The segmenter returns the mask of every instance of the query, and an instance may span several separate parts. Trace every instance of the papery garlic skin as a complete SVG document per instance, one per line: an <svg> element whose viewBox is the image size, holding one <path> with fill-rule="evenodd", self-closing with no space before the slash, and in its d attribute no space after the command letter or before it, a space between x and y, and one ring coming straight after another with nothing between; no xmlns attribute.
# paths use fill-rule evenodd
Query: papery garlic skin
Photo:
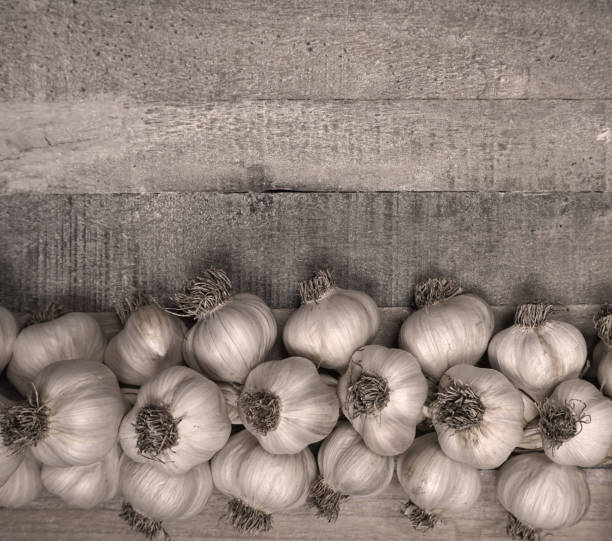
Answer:
<svg viewBox="0 0 612 541"><path fill-rule="evenodd" d="M11 359L15 342L18 334L18 328L17 323L12 313L4 307L0 306L0 373Z"/></svg>
<svg viewBox="0 0 612 541"><path fill-rule="evenodd" d="M109 453L102 460L87 466L55 467L44 465L41 472L42 484L49 492L61 498L68 506L73 508L90 509L104 502L112 499L117 494L119 486L119 462L121 455L119 445L114 445Z"/></svg>
<svg viewBox="0 0 612 541"><path fill-rule="evenodd" d="M262 531L271 528L270 513L297 508L305 504L308 494L308 490L316 475L316 464L311 451L307 448L296 454L272 454L267 452L246 429L230 437L227 445L210 461L214 486L221 492L260 514L266 515L260 524L254 527L248 527L238 515L230 517L235 527L243 531Z"/></svg>
<svg viewBox="0 0 612 541"><path fill-rule="evenodd" d="M539 416L539 414L536 403L531 399L528 395L521 391L519 391L521 395L523 402L523 423L525 427L527 425Z"/></svg>
<svg viewBox="0 0 612 541"><path fill-rule="evenodd" d="M299 357L291 357L278 361L268 361L259 365L253 369L245 381L238 404L238 409L242 423L266 451L275 454L292 454L300 452L310 444L322 440L332 431L339 417L339 404L335 388L326 384L321 378L312 362L307 359ZM276 397L280 411L274 427L263 431L256 423L249 419L247 404L249 395L260 392L269 393L271 397Z"/></svg>
<svg viewBox="0 0 612 541"><path fill-rule="evenodd" d="M131 314L122 330L109 341L104 353L104 363L111 368L120 382L139 386L158 373L166 367L180 365L182 361L182 347L186 329L184 323L177 318L167 313L155 304L150 304L139 308Z"/></svg>
<svg viewBox="0 0 612 541"><path fill-rule="evenodd" d="M507 458L523 437L523 401L519 392L504 375L495 370L462 364L451 367L440 380L439 393L443 391L453 382L468 386L480 400L484 410L480 421L473 425L463 428L455 428L440 418L437 407L439 398L432 404L432 422L437 433L440 447L451 458L479 469L491 469L499 467Z"/></svg>
<svg viewBox="0 0 612 541"><path fill-rule="evenodd" d="M612 398L612 349L608 349L606 353L599 361L597 371L597 377L602 393Z"/></svg>
<svg viewBox="0 0 612 541"><path fill-rule="evenodd" d="M381 493L389 484L393 476L394 468L394 458L390 456L382 456L375 453L366 446L358 432L347 421L341 421L330 435L325 439L320 448L317 457L320 474L325 481L336 491L346 496L369 496Z"/></svg>
<svg viewBox="0 0 612 541"><path fill-rule="evenodd" d="M88 465L103 459L116 443L119 424L125 411L125 405L117 380L109 368L98 362L81 360L67 360L53 363L42 370L33 382L38 395L38 401L48 409L48 429L41 441L31 448L32 455L43 464L61 467L76 465ZM33 401L35 392L30 394Z"/></svg>
<svg viewBox="0 0 612 541"><path fill-rule="evenodd" d="M213 489L212 477L209 463L205 462L182 474L171 474L154 467L152 460L148 463L136 463L124 454L121 458L119 480L120 492L124 500L130 503L136 511L141 513L152 519L157 520L187 519L200 514L204 509Z"/></svg>
<svg viewBox="0 0 612 541"><path fill-rule="evenodd" d="M233 425L242 425L238 409L238 401L242 387L236 384L222 383L218 383L218 386L224 397L227 409L228 417Z"/></svg>
<svg viewBox="0 0 612 541"><path fill-rule="evenodd" d="M540 401L550 394L561 381L578 377L586 362L587 352L586 342L580 331L569 323L553 320L544 320L540 325L531 327L516 323L512 326L497 333L489 343L488 356L491 367L500 371L518 388L527 393L533 400Z"/></svg>
<svg viewBox="0 0 612 541"><path fill-rule="evenodd" d="M182 366L167 368L148 381L140 388L135 405L127 414L121 423L119 434L119 441L124 452L132 460L139 463L148 463L170 475L183 474L195 466L210 459L216 452L224 446L230 436L231 426L223 396L217 385L195 370ZM164 447L156 457L149 457L138 448L138 417L143 409L151 405L164 407L176 422L176 443L169 447Z"/></svg>
<svg viewBox="0 0 612 541"><path fill-rule="evenodd" d="M504 508L524 524L533 529L542 529L553 530L571 526L579 522L586 512L590 503L590 494L584 472L575 467L557 465L542 453L528 453L513 457L504 464L498 473L496 487L497 498Z"/></svg>
<svg viewBox="0 0 612 541"><path fill-rule="evenodd" d="M19 334L15 342L13 356L7 368L7 378L23 396L27 396L31 389L31 383L42 369L57 361L76 359L102 362L106 343L102 330L96 320L85 313L73 312L43 323L36 323L23 329Z"/></svg>
<svg viewBox="0 0 612 541"><path fill-rule="evenodd" d="M383 456L393 456L404 452L413 442L417 424L421 418L422 410L428 391L428 386L419 364L413 355L403 350L374 345L369 345L358 349L351 358L348 370L340 377L337 390L343 413L371 450ZM379 379L387 388L388 395L384 407L375 411L356 414L351 403L350 390L359 380L362 375L370 375Z"/></svg>
<svg viewBox="0 0 612 541"><path fill-rule="evenodd" d="M546 402L571 409L577 418L583 419L576 422L576 432L574 436L557 446L553 446L546 436L545 432L542 432L543 445L544 451L550 460L556 463L569 466L594 467L601 463L607 456L608 450L612 444L612 401L601 394L596 387L586 381L579 379L572 379L560 383Z"/></svg>
<svg viewBox="0 0 612 541"><path fill-rule="evenodd" d="M481 483L479 474L477 469L449 458L440 447L435 433L430 433L416 438L412 446L397 459L397 474L400 484L409 497L411 502L427 513L436 516L447 511L464 511L470 509L478 499L481 491Z"/></svg>
<svg viewBox="0 0 612 541"><path fill-rule="evenodd" d="M11 449L5 445L0 433L0 487L5 484L8 480L17 469L23 460L23 453L16 453ZM2 395L0 395L0 418L3 414L3 413L13 402Z"/></svg>
<svg viewBox="0 0 612 541"><path fill-rule="evenodd" d="M26 453L18 468L0 488L0 507L15 508L22 507L30 503L38 497L42 490L42 486L40 472L40 466L30 453Z"/></svg>
<svg viewBox="0 0 612 541"><path fill-rule="evenodd" d="M485 352L494 328L494 316L491 307L481 298L472 294L459 294L422 307L409 315L401 326L398 339L400 347L414 355L418 361L425 375L438 380L449 367L459 364L476 364Z"/></svg>
<svg viewBox="0 0 612 541"><path fill-rule="evenodd" d="M353 352L358 348L372 341L380 326L380 315L375 302L364 292L339 288L335 284L329 273L321 270L313 279L326 278L325 287L316 295L316 299L305 299L303 294L301 306L290 315L283 330L283 342L288 352L292 355L308 358L318 366L343 372L346 368Z"/></svg>

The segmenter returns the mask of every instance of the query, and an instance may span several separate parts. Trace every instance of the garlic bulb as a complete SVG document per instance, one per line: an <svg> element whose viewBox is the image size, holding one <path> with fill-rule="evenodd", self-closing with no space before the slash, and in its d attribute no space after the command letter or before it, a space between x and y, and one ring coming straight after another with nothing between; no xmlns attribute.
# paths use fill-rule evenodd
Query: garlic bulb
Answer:
<svg viewBox="0 0 612 541"><path fill-rule="evenodd" d="M524 426L528 424L539 416L539 411L536 404L528 395L521 391L519 391L523 402L523 422Z"/></svg>
<svg viewBox="0 0 612 541"><path fill-rule="evenodd" d="M119 441L124 452L135 462L147 463L169 474L182 474L199 464L209 460L228 440L231 428L223 396L216 384L192 369L182 366L168 367L140 387L135 404L122 421L119 432Z"/></svg>
<svg viewBox="0 0 612 541"><path fill-rule="evenodd" d="M124 454L120 461L119 483L123 501L120 517L133 529L141 533L150 540L162 535L166 541L170 539L162 524L163 520L185 519L193 517L202 512L213 490L212 478L209 463L205 462L182 474L170 474L154 467L153 462L145 463L136 463Z"/></svg>
<svg viewBox="0 0 612 541"><path fill-rule="evenodd" d="M219 383L218 386L223 395L226 405L228 416L232 424L242 425L238 409L238 402L242 387L235 384L225 383Z"/></svg>
<svg viewBox="0 0 612 541"><path fill-rule="evenodd" d="M0 486L4 485L20 465L23 459L23 453L16 452L4 444L4 437L0 437ZM4 396L0 395L0 420L5 412L13 403ZM0 431L0 436L4 436L3 435Z"/></svg>
<svg viewBox="0 0 612 541"><path fill-rule="evenodd" d="M571 379L559 384L548 399L540 407L540 420L539 425L545 453L554 462L564 465L573 465L585 467L593 467L605 460L609 448L612 443L612 401L601 394L594 385L580 379Z"/></svg>
<svg viewBox="0 0 612 541"><path fill-rule="evenodd" d="M15 341L13 356L7 368L7 378L23 396L27 396L31 389L31 383L42 369L56 361L72 359L81 359L91 361L102 361L106 342L102 331L96 320L84 313L74 312L61 316L61 309L54 305L50 305L46 311L36 314L33 320L36 322L22 330Z"/></svg>
<svg viewBox="0 0 612 541"><path fill-rule="evenodd" d="M394 458L389 456L381 456L373 452L366 446L361 437L347 421L341 421L334 430L324 441L319 449L317 459L320 475L309 489L308 504L318 509L318 516L327 518L330 523L338 518L341 503L349 497L374 495L383 491L389 484L392 478L394 470Z"/></svg>
<svg viewBox="0 0 612 541"><path fill-rule="evenodd" d="M274 454L291 454L300 452L310 444L322 440L333 430L339 415L339 404L335 389L324 382L311 361L300 357L290 357L280 361L269 361L259 365L251 371L244 384L238 403L239 415L245 428L253 434L265 450Z"/></svg>
<svg viewBox="0 0 612 541"><path fill-rule="evenodd" d="M203 373L214 381L233 383L243 383L250 371L265 359L274 344L277 333L277 325L272 310L258 297L251 294L231 294L231 281L223 270L208 269L203 276L197 278L188 285L184 293L176 294L173 299L178 308L169 312L182 317L194 317L199 321L187 333L183 348L183 356L188 366Z"/></svg>
<svg viewBox="0 0 612 541"><path fill-rule="evenodd" d="M44 465L41 472L42 484L49 492L59 497L69 506L75 508L89 509L111 499L117 494L119 485L119 462L121 453L118 445L114 445L106 456L100 461L86 466L56 467Z"/></svg>
<svg viewBox="0 0 612 541"><path fill-rule="evenodd" d="M404 515L408 516L414 528L420 530L427 530L434 527L443 511L466 511L476 503L481 491L481 483L478 470L468 465L453 460L446 455L439 446L435 432L415 438L414 444L405 453L398 457L397 466L398 481L411 500L403 508Z"/></svg>
<svg viewBox="0 0 612 541"><path fill-rule="evenodd" d="M521 440L523 435L523 402L519 392L499 371L467 365L456 365L448 370L441 379L437 396L431 407L433 425L437 433L440 447L451 458L479 469L494 469L502 464Z"/></svg>
<svg viewBox="0 0 612 541"><path fill-rule="evenodd" d="M307 447L298 453L289 455L272 454L265 451L248 431L244 430L231 437L227 445L212 459L211 466L214 486L224 494L232 498L228 505L225 517L239 532L253 533L270 531L272 525L272 513L297 508L306 502L309 488L316 477L316 464L311 452Z"/></svg>
<svg viewBox="0 0 612 541"><path fill-rule="evenodd" d="M380 315L375 302L366 294L359 291L344 289L337 287L330 272L322 270L317 272L311 280L300 283L301 306L291 314L283 330L283 339L285 347L290 354L308 358L319 366L343 372L346 368L353 353L356 349L372 341L378 331L380 324Z"/></svg>
<svg viewBox="0 0 612 541"><path fill-rule="evenodd" d="M26 452L19 466L4 484L0 488L0 507L15 508L23 507L31 502L38 497L42 490L40 471L40 466L30 453Z"/></svg>
<svg viewBox="0 0 612 541"><path fill-rule="evenodd" d="M124 413L125 405L116 378L109 368L98 362L79 360L66 360L53 363L42 370L36 377L28 400L11 406L0 413L0 434L8 448L17 453L29 447L35 459L46 465L62 467L76 465L88 465L103 459L116 442L119 424Z"/></svg>
<svg viewBox="0 0 612 541"><path fill-rule="evenodd" d="M14 344L18 333L18 328L17 323L12 313L4 307L0 306L0 372L8 364L13 353Z"/></svg>
<svg viewBox="0 0 612 541"><path fill-rule="evenodd" d="M494 327L494 316L491 308L484 300L474 294L463 294L456 281L441 279L430 279L417 285L415 289L415 303L418 309L409 315L400 328L399 337L399 346L415 356L425 374L437 381L449 367L459 364L475 364L485 352Z"/></svg>
<svg viewBox="0 0 612 541"><path fill-rule="evenodd" d="M407 351L375 345L361 347L352 355L348 369L339 380L337 391L344 414L372 451L381 455L390 456L396 455L406 450L413 442L417 423L421 418L421 413L428 391L428 385L415 358Z"/></svg>
<svg viewBox="0 0 612 541"><path fill-rule="evenodd" d="M182 321L163 310L149 298L139 295L133 303L127 302L117 307L117 313L125 328L111 339L104 353L104 363L113 370L120 382L139 386L167 367L182 364L182 346L186 330Z"/></svg>
<svg viewBox="0 0 612 541"><path fill-rule="evenodd" d="M528 453L512 457L499 471L496 486L497 499L510 515L507 531L514 539L535 540L539 539L539 530L553 530L574 525L584 516L590 503L590 494L584 472L575 467L558 465L552 462L543 453Z"/></svg>
<svg viewBox="0 0 612 541"><path fill-rule="evenodd" d="M578 377L586 361L587 351L585 339L577 328L568 323L547 319L553 306L541 304L523 304L517 308L514 325L496 334L491 341L488 350L490 366L500 371L518 388L525 392L534 400L540 401L550 394L557 384L564 380Z"/></svg>
<svg viewBox="0 0 612 541"><path fill-rule="evenodd" d="M593 352L593 362L596 371L597 379L601 387L601 391L607 396L612 397L612 305L604 305L594 319L596 331L600 340L597 344Z"/></svg>

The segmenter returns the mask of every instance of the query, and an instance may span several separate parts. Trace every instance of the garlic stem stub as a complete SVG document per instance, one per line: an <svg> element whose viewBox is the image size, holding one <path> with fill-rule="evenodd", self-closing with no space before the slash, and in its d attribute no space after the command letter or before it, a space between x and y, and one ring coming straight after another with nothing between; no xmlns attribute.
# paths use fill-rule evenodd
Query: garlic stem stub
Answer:
<svg viewBox="0 0 612 541"><path fill-rule="evenodd" d="M369 345L358 349L352 356L347 370L339 380L337 390L343 413L363 439L366 445L375 453L386 456L392 456L402 453L412 444L428 391L428 385L414 356L404 350L375 345Z"/></svg>
<svg viewBox="0 0 612 541"><path fill-rule="evenodd" d="M563 466L550 461L548 457L541 453L527 453L513 457L504 464L498 473L496 487L497 499L509 514L508 535L514 539L539 540L542 530L554 530L571 526L579 522L586 513L590 503L590 494L584 472L573 466Z"/></svg>
<svg viewBox="0 0 612 541"><path fill-rule="evenodd" d="M116 379L111 370L99 362L79 360L57 361L43 369L36 377L31 386L32 390L27 400L0 411L0 433L6 447L17 453L29 449L36 460L47 465L61 467L91 464L103 459L116 443L119 424L125 411L125 404Z"/></svg>
<svg viewBox="0 0 612 541"><path fill-rule="evenodd" d="M491 340L488 350L488 356L491 367L502 372L517 388L525 392L535 401L540 401L547 397L560 382L578 377L584 367L587 356L587 348L585 339L579 330L569 323L549 319L553 306L539 303L522 304L516 309L514 325L497 333Z"/></svg>
<svg viewBox="0 0 612 541"><path fill-rule="evenodd" d="M223 396L217 385L195 370L182 366L168 367L145 383L140 389L134 406L123 419L119 431L119 441L124 452L134 461L140 463L150 463L153 467L171 474L183 474L195 466L210 459L228 440L231 430L231 425Z"/></svg>
<svg viewBox="0 0 612 541"><path fill-rule="evenodd" d="M106 345L106 340L101 328L95 319L84 313L74 312L63 315L61 309L55 305L51 305L46 309L29 317L31 324L19 332L14 345L13 356L7 367L7 378L15 386L22 396L27 396L31 388L31 384L40 371L49 365L57 361L77 359L102 362Z"/></svg>
<svg viewBox="0 0 612 541"><path fill-rule="evenodd" d="M493 469L499 467L508 457L521 440L523 435L523 401L519 392L499 371L463 364L450 367L441 379L436 399L431 405L432 421L442 450L451 458L479 469Z"/></svg>
<svg viewBox="0 0 612 541"><path fill-rule="evenodd" d="M581 379L571 379L559 384L548 399L539 406L540 412L539 428L542 438L544 451L551 460L559 464L592 467L598 465L607 457L608 450L612 443L612 402L600 393L595 386Z"/></svg>
<svg viewBox="0 0 612 541"><path fill-rule="evenodd" d="M476 503L481 491L481 481L477 469L449 458L440 448L435 432L415 438L414 444L397 459L397 473L400 484L409 497L409 502L404 505L402 511L409 519L414 528L421 531L426 531L434 527L445 511L464 511L469 509Z"/></svg>
<svg viewBox="0 0 612 541"><path fill-rule="evenodd" d="M19 508L27 505L37 498L42 491L42 487L40 471L40 465L29 452L26 452L19 466L8 479L0 487L0 507L15 508Z"/></svg>
<svg viewBox="0 0 612 541"><path fill-rule="evenodd" d="M13 354L14 343L15 343L18 333L18 327L16 319L11 312L0 305L0 373L9 362Z"/></svg>
<svg viewBox="0 0 612 541"><path fill-rule="evenodd" d="M342 372L346 370L351 356L356 349L367 344L373 340L380 326L380 315L374 300L364 292L340 288L336 284L329 270L320 270L314 274L313 278L299 284L301 306L290 315L283 330L283 341L288 352L292 355L308 358L318 366Z"/></svg>
<svg viewBox="0 0 612 541"><path fill-rule="evenodd" d="M183 356L187 365L215 381L242 384L251 370L265 359L274 344L277 334L277 324L271 309L257 296L245 293L232 294L231 281L223 270L209 269L201 276L192 281L183 292L172 296L177 309L168 309L169 313L183 317L194 317L198 322L187 332L183 347Z"/></svg>
<svg viewBox="0 0 612 541"><path fill-rule="evenodd" d="M415 286L415 303L417 310L411 313L401 326L398 339L400 347L415 356L425 375L437 381L449 367L459 364L476 364L485 352L494 327L494 317L491 307L477 295L464 293L456 281L446 279L432 278Z"/></svg>
<svg viewBox="0 0 612 541"><path fill-rule="evenodd" d="M378 494L388 486L394 473L394 458L390 456L382 456L375 453L366 446L361 437L347 421L341 421L330 435L323 442L318 452L317 459L320 474L310 487L308 498L308 505L316 508L318 516L333 522L338 518L341 503L350 497L370 496Z"/></svg>
<svg viewBox="0 0 612 541"><path fill-rule="evenodd" d="M269 531L272 527L272 514L302 506L307 500L309 489L316 476L316 464L311 451L307 447L297 454L272 454L267 452L246 429L232 436L225 447L215 455L211 462L212 475L215 487L224 494L230 497L224 519L241 533L255 534Z"/></svg>
<svg viewBox="0 0 612 541"><path fill-rule="evenodd" d="M238 401L238 410L243 425L259 442L266 451L275 454L291 454L300 452L310 444L324 439L333 429L339 417L339 403L335 388L325 383L310 360L299 357L290 357L279 361L267 361L255 367L247 377Z"/></svg>

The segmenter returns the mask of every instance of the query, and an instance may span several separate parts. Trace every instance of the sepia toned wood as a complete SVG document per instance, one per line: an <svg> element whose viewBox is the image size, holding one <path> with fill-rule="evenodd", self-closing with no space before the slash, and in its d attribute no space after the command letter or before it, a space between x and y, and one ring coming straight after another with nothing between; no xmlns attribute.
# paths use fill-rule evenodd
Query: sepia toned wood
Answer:
<svg viewBox="0 0 612 541"><path fill-rule="evenodd" d="M36 103L20 102L0 103L0 193L30 192L53 193L104 193L188 191L256 192L280 190L311 191L595 191L612 191L612 121L609 102L586 100L430 100L333 102L311 101L212 101L195 104L140 104L134 101L102 96L80 100Z"/></svg>
<svg viewBox="0 0 612 541"><path fill-rule="evenodd" d="M482 492L473 509L463 513L446 513L443 522L425 536L413 529L400 511L407 498L395 478L384 493L375 497L349 499L343 504L339 519L334 525L317 518L313 510L305 507L273 515L273 530L257 537L261 539L296 540L343 540L348 539L413 541L425 539L501 541L509 541L505 533L506 513L495 498L495 471L481 471ZM45 495L24 509L14 510L0 509L0 539L8 541L29 541L34 538L49 541L142 541L143 537L131 531L118 517L121 500L116 499L91 510L67 509L59 498ZM591 494L591 503L587 513L581 522L570 528L554 531L554 540L599 539L608 538L610 520L609 507L612 496L612 469L590 469L585 471ZM202 515L186 521L170 521L163 523L174 541L210 539L241 540L249 537L237 533L219 518L223 515L227 499L218 493L214 493Z"/></svg>
<svg viewBox="0 0 612 541"><path fill-rule="evenodd" d="M71 99L100 95L128 96L144 102L200 102L204 100L267 99L350 99L461 98L492 99L559 98L612 98L612 34L612 10L606 0L583 2L560 1L446 0L440 2L395 0L374 2L363 0L296 2L285 0L229 1L125 2L120 0L31 2L2 0L0 94L0 100Z"/></svg>
<svg viewBox="0 0 612 541"><path fill-rule="evenodd" d="M332 268L339 286L367 291L379 306L409 306L414 283L430 276L449 276L459 280L465 289L481 294L492 305L515 304L538 299L557 304L599 304L612 298L610 232L612 225L612 193L536 194L500 193L410 193L338 194L244 194L42 195L16 195L0 197L0 303L15 311L25 311L54 300L71 310L101 311L110 310L118 300L138 289L163 297L178 290L209 266L221 266L230 274L236 291L256 293L275 309L297 306L297 283L319 268Z"/></svg>

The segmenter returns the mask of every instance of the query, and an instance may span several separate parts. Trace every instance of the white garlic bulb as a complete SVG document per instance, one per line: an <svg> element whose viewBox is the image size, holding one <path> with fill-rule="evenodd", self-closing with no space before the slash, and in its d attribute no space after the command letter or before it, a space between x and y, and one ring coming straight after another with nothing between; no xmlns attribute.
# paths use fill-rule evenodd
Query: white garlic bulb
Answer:
<svg viewBox="0 0 612 541"><path fill-rule="evenodd" d="M330 435L323 442L318 452L317 459L320 474L316 481L310 487L308 499L308 504L318 509L318 516L327 518L329 522L337 520L340 509L340 504L349 497L370 496L380 493L389 485L394 473L394 458L389 456L381 456L373 452L366 446L361 437L347 421L341 421Z"/></svg>
<svg viewBox="0 0 612 541"><path fill-rule="evenodd" d="M183 354L186 364L215 381L231 383L243 383L250 371L265 359L275 342L277 333L277 325L272 310L258 297L251 294L231 294L231 281L223 270L209 269L204 275L191 282L184 293L176 294L173 299L178 308L169 312L184 317L194 317L199 321L187 332L183 347Z"/></svg>
<svg viewBox="0 0 612 541"><path fill-rule="evenodd" d="M523 304L517 308L514 325L496 334L489 345L488 354L490 365L504 374L516 387L525 392L534 400L540 401L550 394L557 384L564 380L578 377L586 361L587 349L585 339L579 330L569 323L547 319L553 306L541 304Z"/></svg>
<svg viewBox="0 0 612 541"><path fill-rule="evenodd" d="M523 402L523 424L526 425L528 424L539 416L539 411L536 402L529 397L528 395L521 391L519 391L521 395Z"/></svg>
<svg viewBox="0 0 612 541"><path fill-rule="evenodd" d="M123 419L119 432L119 441L124 452L135 462L147 463L170 474L182 474L199 464L209 460L228 440L231 430L231 426L223 396L217 385L198 372L182 365L167 368L145 383L138 392L136 403Z"/></svg>
<svg viewBox="0 0 612 541"><path fill-rule="evenodd" d="M184 323L177 318L167 313L150 299L141 295L134 302L122 304L117 307L117 312L125 327L109 341L104 353L104 361L113 371L121 383L140 386L165 368L182 364L182 346L186 330Z"/></svg>
<svg viewBox="0 0 612 541"><path fill-rule="evenodd" d="M601 463L607 456L608 450L612 443L612 401L601 394L594 385L580 379L571 379L559 384L548 399L540 407L540 420L539 425L545 453L552 461L562 465L572 465L584 467L592 467Z"/></svg>
<svg viewBox="0 0 612 541"><path fill-rule="evenodd" d="M122 510L120 516L133 529L149 539L163 536L166 541L170 539L161 522L165 520L174 520L191 518L201 513L204 509L213 489L213 483L209 463L205 462L182 474L172 474L153 467L153 463L135 463L124 454L120 461L120 492L123 498Z"/></svg>
<svg viewBox="0 0 612 541"><path fill-rule="evenodd" d="M228 504L226 519L240 532L251 533L266 532L272 528L272 513L295 508L303 505L306 501L309 489L316 476L316 464L310 449L306 448L299 453L288 455L267 453L248 431L244 430L231 437L227 444L211 461L212 474L215 487L224 494L232 498Z"/></svg>
<svg viewBox="0 0 612 541"><path fill-rule="evenodd" d="M43 486L51 493L61 498L69 507L76 508L89 509L111 499L117 494L119 485L119 462L121 453L118 445L114 445L109 452L102 460L86 466L56 467L44 465L41 472Z"/></svg>
<svg viewBox="0 0 612 541"><path fill-rule="evenodd" d="M0 487L7 481L20 465L23 459L23 453L17 452L5 445L3 437L0 437ZM0 395L0 420L6 410L14 403L2 395ZM1 431L0 436L2 436Z"/></svg>
<svg viewBox="0 0 612 541"><path fill-rule="evenodd" d="M352 355L348 370L340 378L337 390L343 412L371 450L381 455L392 456L405 451L413 442L417 424L420 420L423 407L428 391L428 385L414 356L404 350L375 345L361 347Z"/></svg>
<svg viewBox="0 0 612 541"><path fill-rule="evenodd" d="M116 378L110 369L99 362L80 360L67 360L53 363L42 370L36 377L28 400L11 406L0 413L0 432L5 444L15 453L29 448L34 457L43 464L62 467L76 465L89 465L102 459L116 443L119 424L126 408Z"/></svg>
<svg viewBox="0 0 612 541"><path fill-rule="evenodd" d="M491 307L481 298L472 294L464 294L456 282L444 279L430 279L417 285L415 289L415 303L418 309L409 315L400 328L399 337L399 346L415 356L425 374L437 381L449 367L459 364L476 364L486 350L494 328L494 317Z"/></svg>
<svg viewBox="0 0 612 541"><path fill-rule="evenodd" d="M242 386L229 383L218 383L218 386L222 393L226 404L228 416L232 424L241 425L242 421L239 414L238 407L238 402L242 388Z"/></svg>
<svg viewBox="0 0 612 541"><path fill-rule="evenodd" d="M285 325L283 332L284 344L289 354L308 358L319 366L343 372L346 368L353 352L358 348L372 341L380 326L380 314L374 301L366 293L337 287L330 272L322 270L317 272L311 280L300 283L301 306L291 315Z"/></svg>
<svg viewBox="0 0 612 541"><path fill-rule="evenodd" d="M469 509L476 503L481 491L481 483L478 470L468 465L453 460L446 455L439 446L435 432L415 438L414 444L397 459L397 474L399 482L410 499L403 509L404 514L408 517L415 529L426 530L434 527L441 515L446 511L464 511Z"/></svg>
<svg viewBox="0 0 612 541"><path fill-rule="evenodd" d="M593 352L593 363L595 372L602 391L606 396L612 397L612 305L604 305L594 319L595 327L600 340L597 344Z"/></svg>
<svg viewBox="0 0 612 541"><path fill-rule="evenodd" d="M40 465L29 452L26 452L19 466L4 484L0 488L0 507L15 508L23 507L31 502L38 497L42 490L40 471Z"/></svg>
<svg viewBox="0 0 612 541"><path fill-rule="evenodd" d="M27 396L31 389L31 383L42 369L57 361L73 359L81 359L91 361L102 361L106 344L106 340L100 327L96 320L87 314L76 312L60 315L62 310L55 305L50 305L47 310L37 314L33 321L43 321L31 325L21 330L15 342L13 356L7 368L7 378L23 396Z"/></svg>
<svg viewBox="0 0 612 541"><path fill-rule="evenodd" d="M254 368L246 379L238 403L239 415L245 428L255 436L263 448L270 453L281 454L291 454L300 452L310 444L322 440L332 431L339 417L339 404L335 388L328 385L321 378L312 362L307 359L299 357L290 357L283 360L265 362Z"/></svg>
<svg viewBox="0 0 612 541"><path fill-rule="evenodd" d="M590 494L584 472L575 467L558 465L541 453L525 453L512 458L499 470L496 487L497 498L510 515L507 531L513 538L529 540L539 539L539 530L554 530L574 525L584 516L590 503Z"/></svg>
<svg viewBox="0 0 612 541"><path fill-rule="evenodd" d="M4 307L0 306L0 371L2 371L9 362L12 356L14 345L18 332L18 328L17 323L12 313Z"/></svg>
<svg viewBox="0 0 612 541"><path fill-rule="evenodd" d="M437 433L440 447L451 458L479 469L495 469L502 464L521 440L523 435L523 401L519 392L507 379L504 375L495 370L467 365L456 365L448 370L441 379L437 396L430 408L434 427Z"/></svg>

